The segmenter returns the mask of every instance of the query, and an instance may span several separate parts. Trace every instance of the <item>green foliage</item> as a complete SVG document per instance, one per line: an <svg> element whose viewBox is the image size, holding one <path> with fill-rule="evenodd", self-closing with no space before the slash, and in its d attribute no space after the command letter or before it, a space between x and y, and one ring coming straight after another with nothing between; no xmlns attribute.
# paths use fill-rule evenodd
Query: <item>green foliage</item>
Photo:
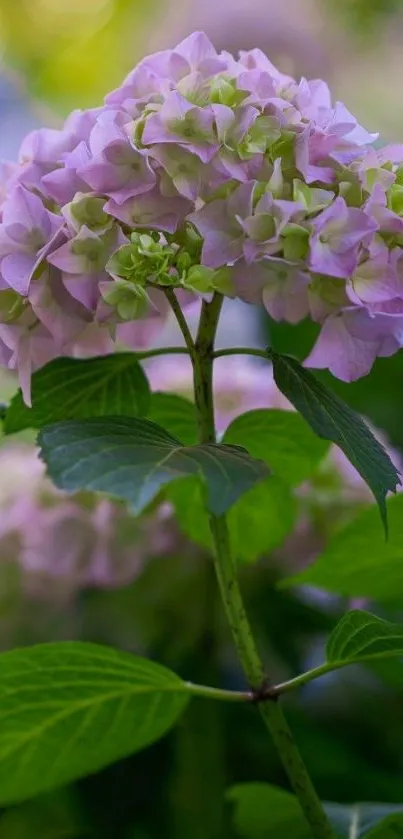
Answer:
<svg viewBox="0 0 403 839"><path fill-rule="evenodd" d="M312 835L295 796L277 787L263 783L244 783L231 788L226 796L234 806L234 824L238 835L244 839L266 839L282 836L292 839L311 839ZM337 839L362 839L397 839L403 835L403 807L386 804L360 804L347 806L339 804L330 803L324 805Z"/></svg>
<svg viewBox="0 0 403 839"><path fill-rule="evenodd" d="M189 475L198 475L207 487L207 506L211 512L221 515L244 493L267 475L268 469L264 463L253 459L242 449L238 447L212 444L186 447L157 425L147 420L117 418L85 420L81 422L63 422L47 427L40 432L39 441L48 470L56 486L71 492L82 489L104 492L129 502L134 511L139 512L149 504L163 486L176 478Z"/></svg>
<svg viewBox="0 0 403 839"><path fill-rule="evenodd" d="M270 836L276 837L281 835L291 839L311 839L311 832L304 818L297 797L280 788L264 783L244 783L231 788L227 794L227 798L234 806L233 818L237 834L244 839L266 839Z"/></svg>
<svg viewBox="0 0 403 839"><path fill-rule="evenodd" d="M77 642L62 642L11 651L0 655L0 715L2 722L0 733L0 801L2 805L26 799L98 770L109 763L144 748L159 738L174 724L187 702L186 688L181 679L165 668L149 661L97 645Z"/></svg>
<svg viewBox="0 0 403 839"><path fill-rule="evenodd" d="M294 358L268 351L273 364L273 373L277 386L306 420L318 436L332 441L340 447L371 489L378 504L385 529L387 531L387 515L385 499L389 490L394 492L400 482L399 475L386 452L374 437L363 421L337 396L319 382L311 372L305 369Z"/></svg>
<svg viewBox="0 0 403 839"><path fill-rule="evenodd" d="M299 574L281 582L281 586L300 584L314 585L332 592L346 596L361 596L380 601L400 599L403 594L403 495L400 494L387 500L387 508L390 532L389 539L386 543L379 528L376 506L372 506L364 510L352 521L340 530L332 537L322 553L312 564Z"/></svg>
<svg viewBox="0 0 403 839"><path fill-rule="evenodd" d="M20 389L13 398L7 411L4 426L5 434L15 433L27 428L39 428L63 420L115 415L140 416L144 415L149 407L150 393L147 379L141 367L131 352L87 359L61 358L52 361L35 373L32 378L32 409L25 404Z"/></svg>
<svg viewBox="0 0 403 839"><path fill-rule="evenodd" d="M299 415L289 411L260 409L248 412L236 418L226 431L222 442L244 446L252 456L262 460L268 464L274 474L291 486L297 486L311 476L328 449L329 444L317 437Z"/></svg>
<svg viewBox="0 0 403 839"><path fill-rule="evenodd" d="M327 659L329 663L340 661L351 663L365 659L387 657L403 655L403 626L396 625L364 611L354 610L346 614L339 623L331 635L326 648Z"/></svg>
<svg viewBox="0 0 403 839"><path fill-rule="evenodd" d="M228 521L233 551L238 559L245 562L253 561L281 544L295 524L297 515L297 506L294 498L286 484L275 476L271 476L247 491L231 508L228 513ZM171 484L167 491L167 496L174 505L177 519L180 527L186 536L199 545L212 551L212 540L209 527L208 517L202 506L202 494L199 482L191 478Z"/></svg>
<svg viewBox="0 0 403 839"><path fill-rule="evenodd" d="M163 428L186 445L192 445L197 442L197 436L196 413L194 404L189 400L176 394L161 392L153 392L151 395L150 403L146 414L147 418Z"/></svg>

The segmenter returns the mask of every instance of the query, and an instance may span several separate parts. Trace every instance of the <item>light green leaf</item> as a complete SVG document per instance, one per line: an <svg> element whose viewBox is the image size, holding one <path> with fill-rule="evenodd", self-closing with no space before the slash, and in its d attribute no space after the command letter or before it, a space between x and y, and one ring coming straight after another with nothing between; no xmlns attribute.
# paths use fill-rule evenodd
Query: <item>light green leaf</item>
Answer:
<svg viewBox="0 0 403 839"><path fill-rule="evenodd" d="M13 398L7 411L4 426L5 434L15 433L27 428L41 428L46 425L63 420L115 415L140 416L147 412L150 396L148 381L133 353L122 353L88 359L60 358L52 361L35 373L32 378L32 408L26 407L20 390Z"/></svg>
<svg viewBox="0 0 403 839"><path fill-rule="evenodd" d="M250 489L232 506L228 513L228 521L233 552L240 561L247 562L252 561L280 545L288 534L294 527L297 515L297 507L295 499L286 484L276 477L271 476ZM201 506L202 502L201 489L199 482L191 477L171 484L167 491L167 497L173 503L180 528L188 538L210 551L213 547L207 515Z"/></svg>
<svg viewBox="0 0 403 839"><path fill-rule="evenodd" d="M244 783L231 788L227 794L228 800L234 804L233 818L237 834L244 839L268 839L272 837L283 836L287 839L312 839L312 833L303 815L297 797L284 790L269 784L261 783ZM398 832L387 833L392 825L399 827L403 824L403 807L391 804L366 803L353 805L344 805L336 803L324 803L324 808L335 832L336 839L363 839L398 839L402 834Z"/></svg>
<svg viewBox="0 0 403 839"><path fill-rule="evenodd" d="M153 392L151 396L149 407L146 414L147 418L159 425L186 445L192 445L197 442L197 430L195 406L191 401L181 396L175 394L162 392Z"/></svg>
<svg viewBox="0 0 403 839"><path fill-rule="evenodd" d="M301 686L328 673L352 664L376 662L380 660L403 657L403 626L391 623L364 611L354 610L347 613L338 624L330 636L326 649L326 662L286 682L279 686L279 694Z"/></svg>
<svg viewBox="0 0 403 839"><path fill-rule="evenodd" d="M98 645L78 642L61 642L6 652L0 656L0 804L4 805L26 799L84 776L145 747L161 737L174 724L187 702L186 685L174 673L150 661Z"/></svg>
<svg viewBox="0 0 403 839"><path fill-rule="evenodd" d="M313 585L335 593L350 597L361 596L370 598L380 601L398 599L403 595L403 493L387 500L387 506L390 534L388 542L385 541L379 527L376 507L372 506L360 512L355 519L335 533L320 556L309 566L299 574L281 582L281 587L303 584Z"/></svg>
<svg viewBox="0 0 403 839"><path fill-rule="evenodd" d="M339 662L351 663L374 658L386 658L403 655L403 626L396 625L364 611L354 610L347 613L338 624L329 639L326 650L327 659L328 663Z"/></svg>
<svg viewBox="0 0 403 839"><path fill-rule="evenodd" d="M236 418L227 429L223 439L224 443L243 445L251 455L266 462L277 476L291 486L296 486L310 477L329 448L329 444L317 437L299 414L294 412L274 409L269 410L261 409L248 412Z"/></svg>
<svg viewBox="0 0 403 839"><path fill-rule="evenodd" d="M207 507L213 513L220 516L244 493L268 475L268 468L263 462L253 459L240 447L211 444L185 447L179 441L157 425L147 420L116 417L116 418L63 422L47 427L40 432L39 444L51 478L59 488L72 492L83 489L104 492L129 502L135 512L139 512L148 505L164 485L180 477L196 474L203 482L207 491Z"/></svg>
<svg viewBox="0 0 403 839"><path fill-rule="evenodd" d="M280 355L270 350L268 354L272 361L274 379L279 388L306 420L318 436L334 442L339 446L370 488L378 504L386 533L387 531L387 513L385 501L388 491L395 492L400 480L399 474L388 455L359 416L333 392L319 382L311 372L303 368L299 362L290 356Z"/></svg>

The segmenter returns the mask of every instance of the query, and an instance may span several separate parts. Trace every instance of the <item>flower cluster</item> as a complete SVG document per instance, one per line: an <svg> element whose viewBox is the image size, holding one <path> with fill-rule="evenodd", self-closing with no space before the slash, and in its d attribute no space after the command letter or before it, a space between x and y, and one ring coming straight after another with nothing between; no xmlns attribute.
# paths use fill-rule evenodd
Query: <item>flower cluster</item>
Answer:
<svg viewBox="0 0 403 839"><path fill-rule="evenodd" d="M18 370L28 400L30 370L61 354L98 354L109 350L116 340L132 347L149 341L168 307L163 287L171 286L183 299L216 291L254 303L263 303L272 317L295 322L309 315L323 327L307 364L327 368L348 381L368 372L376 356L394 354L403 342L403 145L375 149L375 137L362 128L342 103L333 104L324 81L295 80L279 72L259 49L240 53L238 60L226 52L218 54L204 33L195 33L177 46L144 59L98 109L72 113L61 130L36 130L23 141L17 165L4 164L0 232L0 362Z"/></svg>

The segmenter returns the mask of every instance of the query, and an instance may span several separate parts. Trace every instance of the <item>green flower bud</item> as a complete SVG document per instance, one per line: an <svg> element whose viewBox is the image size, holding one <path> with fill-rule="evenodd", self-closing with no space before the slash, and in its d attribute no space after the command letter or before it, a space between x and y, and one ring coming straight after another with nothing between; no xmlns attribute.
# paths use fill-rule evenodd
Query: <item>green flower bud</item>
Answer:
<svg viewBox="0 0 403 839"><path fill-rule="evenodd" d="M79 228L84 225L95 232L103 232L111 226L112 222L111 217L106 214L103 209L106 199L94 196L89 196L84 194L74 199L67 207L67 212Z"/></svg>
<svg viewBox="0 0 403 839"><path fill-rule="evenodd" d="M123 280L115 280L114 282L108 283L106 288L102 292L102 296L106 303L115 309L120 319L124 321L129 321L142 318L146 315L150 304L148 296L145 290L142 286Z"/></svg>

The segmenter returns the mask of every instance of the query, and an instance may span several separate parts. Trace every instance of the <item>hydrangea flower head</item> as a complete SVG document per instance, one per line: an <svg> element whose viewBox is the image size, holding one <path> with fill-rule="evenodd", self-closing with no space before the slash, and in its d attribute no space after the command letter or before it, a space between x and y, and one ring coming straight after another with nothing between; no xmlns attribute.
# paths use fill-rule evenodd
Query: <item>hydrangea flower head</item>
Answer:
<svg viewBox="0 0 403 839"><path fill-rule="evenodd" d="M326 83L320 80L296 80L280 72L260 50L243 51L236 57L216 50L204 33L194 33L174 48L146 57L99 108L72 113L61 130L43 129L31 133L22 144L17 165L3 164L0 240L0 354L2 363L19 370L28 400L30 371L50 358L64 354L91 353L90 334L94 352L128 336L130 347L152 338L168 312L163 287L169 285L182 301L215 291L266 307L272 318L296 322L308 315L322 326L318 341L306 363L328 368L346 381L367 374L377 355L390 355L403 345L403 146L374 147L377 135L367 132L341 102L333 103Z"/></svg>

